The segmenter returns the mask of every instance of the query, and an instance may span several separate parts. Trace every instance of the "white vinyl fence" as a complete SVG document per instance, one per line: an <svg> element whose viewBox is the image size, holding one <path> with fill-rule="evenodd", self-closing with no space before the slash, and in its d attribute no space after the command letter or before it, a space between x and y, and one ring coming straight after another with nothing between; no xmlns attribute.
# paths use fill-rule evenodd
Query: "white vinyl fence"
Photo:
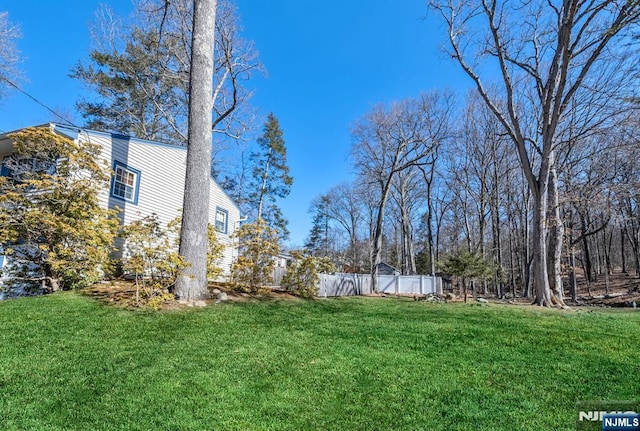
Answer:
<svg viewBox="0 0 640 431"><path fill-rule="evenodd" d="M420 275L410 276L378 275L378 289L379 293L395 294L426 294L431 293L438 294L442 294L442 280L438 277ZM318 297L341 296L366 295L371 293L371 275L357 274L338 274L332 275L324 274L320 274L320 279Z"/></svg>

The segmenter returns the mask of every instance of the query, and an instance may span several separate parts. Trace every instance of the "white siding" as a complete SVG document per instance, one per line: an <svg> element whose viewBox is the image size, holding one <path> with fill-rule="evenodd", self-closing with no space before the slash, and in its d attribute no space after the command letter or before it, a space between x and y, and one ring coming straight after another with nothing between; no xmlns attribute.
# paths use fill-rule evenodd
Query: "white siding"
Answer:
<svg viewBox="0 0 640 431"><path fill-rule="evenodd" d="M215 217L217 208L220 208L228 212L227 227L227 234L218 233L218 238L222 243L226 245L221 265L225 272L225 275L229 275L231 266L235 257L237 256L237 243L231 236L239 226L240 220L240 212L238 208L235 204L218 184L211 178L210 183L209 210L209 223L215 225Z"/></svg>
<svg viewBox="0 0 640 431"><path fill-rule="evenodd" d="M121 209L121 217L124 225L154 213L164 226L180 214L183 202L184 183L186 160L186 148L172 146L106 133L82 130L77 135L77 139L101 145L103 159L112 170L116 161L140 172L138 194L136 203L127 202L111 195L111 187L101 192L99 199L105 207ZM240 211L235 204L212 178L210 182L209 222L215 224L216 209L221 208L228 212L228 227L227 234L219 234L219 239L227 245L222 264L225 274L229 273L231 263L237 253L231 237L239 223ZM69 135L68 129L57 126L56 130Z"/></svg>

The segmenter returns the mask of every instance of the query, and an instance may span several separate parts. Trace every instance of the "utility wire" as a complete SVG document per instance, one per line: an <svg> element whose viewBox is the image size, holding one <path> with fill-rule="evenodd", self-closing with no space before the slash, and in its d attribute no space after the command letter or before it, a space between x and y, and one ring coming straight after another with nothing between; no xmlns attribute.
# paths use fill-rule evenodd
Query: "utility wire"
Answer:
<svg viewBox="0 0 640 431"><path fill-rule="evenodd" d="M0 80L6 81L9 85L13 87L26 96L50 112L70 126L78 127L75 125L67 119L62 116L46 105L30 94L28 93L6 77L0 75Z"/></svg>

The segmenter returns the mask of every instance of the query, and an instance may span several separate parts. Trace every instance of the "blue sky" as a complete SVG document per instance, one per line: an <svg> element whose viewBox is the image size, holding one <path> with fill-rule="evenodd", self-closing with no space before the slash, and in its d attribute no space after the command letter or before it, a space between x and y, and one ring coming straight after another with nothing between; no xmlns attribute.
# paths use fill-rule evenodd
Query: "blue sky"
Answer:
<svg viewBox="0 0 640 431"><path fill-rule="evenodd" d="M287 147L289 163L294 182L291 194L280 204L289 222L292 245L301 245L309 232L311 215L307 212L312 199L337 184L350 178L353 172L348 160L351 141L349 127L375 104L412 97L435 88L461 88L469 84L461 72L439 49L443 42L443 30L434 17L428 17L424 0L236 0L245 39L253 40L267 71L266 76L256 77L248 85L256 91L252 103L263 115L273 111L280 121ZM81 125L81 118L75 114L74 105L85 90L80 83L68 77L70 69L80 60L86 59L90 44L88 25L92 20L100 2L96 0L0 0L0 11L8 11L10 21L20 25L23 36L17 43L24 57L22 67L27 81L22 84L24 89L49 107L72 115L76 124ZM20 93L12 91L0 104L0 132L55 120L51 113ZM124 16L131 10L131 0L102 0Z"/></svg>

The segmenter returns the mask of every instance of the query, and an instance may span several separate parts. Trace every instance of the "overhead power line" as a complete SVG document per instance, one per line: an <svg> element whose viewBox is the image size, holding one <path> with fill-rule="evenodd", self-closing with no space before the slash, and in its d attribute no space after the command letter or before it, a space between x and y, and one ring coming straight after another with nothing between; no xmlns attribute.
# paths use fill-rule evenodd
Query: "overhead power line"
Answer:
<svg viewBox="0 0 640 431"><path fill-rule="evenodd" d="M67 124L71 126L77 127L77 126L62 116L45 104L24 90L18 85L5 77L0 75L0 80L4 80L6 82L11 86L32 100L36 103L50 112L58 118Z"/></svg>

